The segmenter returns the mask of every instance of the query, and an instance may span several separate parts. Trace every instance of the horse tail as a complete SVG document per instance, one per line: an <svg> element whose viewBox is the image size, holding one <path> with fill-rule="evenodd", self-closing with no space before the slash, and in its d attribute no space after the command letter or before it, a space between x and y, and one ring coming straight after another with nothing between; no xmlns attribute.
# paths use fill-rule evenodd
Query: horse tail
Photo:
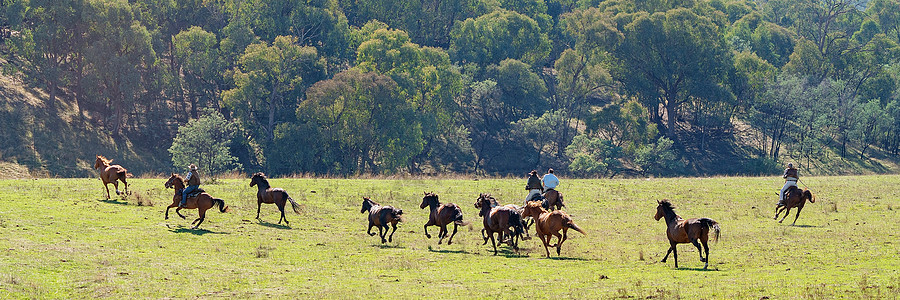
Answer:
<svg viewBox="0 0 900 300"><path fill-rule="evenodd" d="M465 226L469 224L468 222L464 222L463 219L463 215L461 209L457 206L455 206L455 214L452 220L456 225Z"/></svg>
<svg viewBox="0 0 900 300"><path fill-rule="evenodd" d="M133 173L128 172L126 171L125 173L125 177L128 178L132 178L134 177Z"/></svg>
<svg viewBox="0 0 900 300"><path fill-rule="evenodd" d="M514 231L514 235L523 235L524 233L524 227L522 223L522 219L521 215L517 212L510 209L509 224L512 228L513 226Z"/></svg>
<svg viewBox="0 0 900 300"><path fill-rule="evenodd" d="M218 206L221 213L228 211L228 206L226 206L224 200L217 198L212 198L213 203L213 207L214 207Z"/></svg>
<svg viewBox="0 0 900 300"><path fill-rule="evenodd" d="M293 199L288 195L286 191L282 191L282 197L283 197L290 201L292 208L297 214L301 214L301 208L299 204Z"/></svg>
<svg viewBox="0 0 900 300"><path fill-rule="evenodd" d="M391 214L392 218L397 219L399 220L397 221L402 221L402 216L403 212L402 209L393 208L391 212Z"/></svg>
<svg viewBox="0 0 900 300"><path fill-rule="evenodd" d="M714 231L714 240L717 242L719 238L720 234L720 227L717 221L714 220L709 218L702 218L698 220L701 224L701 225L708 228L712 228Z"/></svg>
<svg viewBox="0 0 900 300"><path fill-rule="evenodd" d="M559 206L564 207L566 207L565 203L563 201L563 195L560 193L558 193L558 199L557 201Z"/></svg>
<svg viewBox="0 0 900 300"><path fill-rule="evenodd" d="M803 195L813 203L815 203L816 199L815 195L810 191L807 189L808 190L804 190Z"/></svg>
<svg viewBox="0 0 900 300"><path fill-rule="evenodd" d="M567 226L570 228L575 230L583 234L584 235L586 235L586 233L583 229L578 226L570 219L569 218Z"/></svg>

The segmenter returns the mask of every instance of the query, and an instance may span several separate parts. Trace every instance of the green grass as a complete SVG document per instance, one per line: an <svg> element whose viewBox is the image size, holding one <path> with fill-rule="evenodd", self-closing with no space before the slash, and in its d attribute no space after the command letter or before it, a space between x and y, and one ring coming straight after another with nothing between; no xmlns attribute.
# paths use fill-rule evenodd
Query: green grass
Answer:
<svg viewBox="0 0 900 300"><path fill-rule="evenodd" d="M187 210L188 219L162 219L173 192L163 188L164 179L134 179L128 199L103 200L105 193L98 179L2 180L0 188L0 298L249 298L522 298L757 298L900 298L900 227L898 223L900 176L869 176L865 177L806 177L803 181L815 190L819 201L807 205L795 227L772 220L776 192L782 182L777 178L704 178L629 180L563 180L562 191L575 222L589 233L586 237L572 231L560 258L545 259L538 239L524 241L519 256L504 246L500 256L493 256L489 245L481 246L480 221L472 204L479 192L491 192L504 203L519 203L524 195L523 180L389 180L273 179L272 185L284 188L305 207L302 216L289 211L290 227L274 225L280 215L274 205L263 205L262 222L255 221L255 187L249 187L249 180L223 180L203 187L231 207L229 214L210 210L201 231L189 229L197 210ZM709 217L721 222L722 240L711 244L710 270L703 270L693 245L679 245L679 269L674 268L671 256L668 263L659 263L668 246L664 221L653 221L657 199L671 199L682 218ZM471 226L460 228L453 245L437 245L437 238L426 239L422 231L428 212L418 208L424 190L439 193L442 202L458 202ZM366 234L366 215L359 213L362 196L404 209L405 221L387 246ZM428 229L436 237L437 227Z"/></svg>

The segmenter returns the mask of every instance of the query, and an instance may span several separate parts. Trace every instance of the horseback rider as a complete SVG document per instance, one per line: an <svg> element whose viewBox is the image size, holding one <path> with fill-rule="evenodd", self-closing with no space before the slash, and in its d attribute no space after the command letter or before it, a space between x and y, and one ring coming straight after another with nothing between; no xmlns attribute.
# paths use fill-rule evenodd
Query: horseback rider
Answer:
<svg viewBox="0 0 900 300"><path fill-rule="evenodd" d="M784 172L783 177L785 179L785 183L781 191L779 201L777 205L781 206L785 205L784 200L785 202L785 192L791 187L797 188L797 181L799 180L799 176L798 169L794 168L793 164L789 162L788 167Z"/></svg>
<svg viewBox="0 0 900 300"><path fill-rule="evenodd" d="M551 167L548 171L548 173L543 176L541 180L543 187L545 191L546 192L550 190L554 190L559 184L560 183L558 177L554 176L554 171Z"/></svg>
<svg viewBox="0 0 900 300"><path fill-rule="evenodd" d="M528 201L533 201L535 197L540 196L543 191L543 186L541 180L538 176L536 170L532 170L529 174L530 176L528 179L525 189L529 191L529 192L525 200L526 207Z"/></svg>
<svg viewBox="0 0 900 300"><path fill-rule="evenodd" d="M182 200L179 206L181 208L185 208L188 195L198 189L200 184L200 178L197 166L193 164L190 164L189 167L190 170L184 180L187 187L182 191Z"/></svg>

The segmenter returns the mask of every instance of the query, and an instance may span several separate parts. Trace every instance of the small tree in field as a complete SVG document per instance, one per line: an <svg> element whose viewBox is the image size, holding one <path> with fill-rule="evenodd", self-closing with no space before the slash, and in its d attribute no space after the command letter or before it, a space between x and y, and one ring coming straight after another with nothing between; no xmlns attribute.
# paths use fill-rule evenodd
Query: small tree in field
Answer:
<svg viewBox="0 0 900 300"><path fill-rule="evenodd" d="M238 169L241 167L236 158L230 154L229 145L236 131L235 124L226 120L221 114L215 111L209 111L201 117L179 128L177 135L168 151L171 153L173 165L177 168L186 168L190 163L195 163L204 174L217 174Z"/></svg>

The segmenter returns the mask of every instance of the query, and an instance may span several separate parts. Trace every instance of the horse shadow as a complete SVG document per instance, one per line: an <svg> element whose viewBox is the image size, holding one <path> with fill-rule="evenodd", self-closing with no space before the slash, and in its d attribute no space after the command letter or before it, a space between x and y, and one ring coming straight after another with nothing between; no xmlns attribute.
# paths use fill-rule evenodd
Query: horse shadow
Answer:
<svg viewBox="0 0 900 300"><path fill-rule="evenodd" d="M559 257L561 256L553 257L552 256L548 259L554 260L565 261L591 261L590 259L574 257Z"/></svg>
<svg viewBox="0 0 900 300"><path fill-rule="evenodd" d="M129 205L129 204L126 199L122 201L110 199L102 199L97 201L109 204L124 205Z"/></svg>
<svg viewBox="0 0 900 300"><path fill-rule="evenodd" d="M689 271L708 272L716 272L720 270L717 268L709 268L703 269L705 268L698 268L680 267L682 268L677 268L674 270L685 271Z"/></svg>
<svg viewBox="0 0 900 300"><path fill-rule="evenodd" d="M223 232L218 232L212 231L205 229L193 229L182 227L170 230L170 232L177 233L190 233L194 235L201 236L207 234L229 234L231 233Z"/></svg>
<svg viewBox="0 0 900 300"><path fill-rule="evenodd" d="M262 226L279 229L292 229L292 227L285 225L271 223L260 220L257 224Z"/></svg>
<svg viewBox="0 0 900 300"><path fill-rule="evenodd" d="M405 247L399 245L389 244L375 244L371 246L373 247L383 249L405 249Z"/></svg>
<svg viewBox="0 0 900 300"><path fill-rule="evenodd" d="M806 228L817 228L820 226L812 225L792 225L793 227Z"/></svg>
<svg viewBox="0 0 900 300"><path fill-rule="evenodd" d="M441 253L448 254L446 253L456 254L469 254L471 253L465 250L448 250L438 249L434 249L430 246L429 245L428 250L430 252L437 253Z"/></svg>

